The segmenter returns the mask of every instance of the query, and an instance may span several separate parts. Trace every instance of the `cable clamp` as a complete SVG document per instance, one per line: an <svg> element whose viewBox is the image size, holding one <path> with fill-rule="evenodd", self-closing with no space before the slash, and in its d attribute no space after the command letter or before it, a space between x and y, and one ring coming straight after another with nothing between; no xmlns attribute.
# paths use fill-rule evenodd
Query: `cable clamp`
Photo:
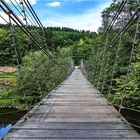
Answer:
<svg viewBox="0 0 140 140"><path fill-rule="evenodd" d="M12 12L12 11L7 9L5 11L9 16Z"/></svg>

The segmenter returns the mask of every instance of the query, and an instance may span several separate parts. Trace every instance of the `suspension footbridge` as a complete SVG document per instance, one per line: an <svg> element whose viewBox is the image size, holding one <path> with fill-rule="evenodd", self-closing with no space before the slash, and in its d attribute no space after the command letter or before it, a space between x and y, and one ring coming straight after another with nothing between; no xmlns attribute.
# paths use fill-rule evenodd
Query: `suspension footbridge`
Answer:
<svg viewBox="0 0 140 140"><path fill-rule="evenodd" d="M92 85L84 76L79 69L75 69L71 75L62 83L46 97L36 106L23 117L14 127L10 133L5 136L5 140L27 140L36 139L40 140L44 139L48 139L54 140L59 139L64 140L69 139L73 140L78 139L82 140L85 139L102 139L106 140L110 139L112 140L116 139L125 140L131 139L135 140L136 139L140 139L140 137L137 133L117 111L113 106L108 103L107 99L94 87Z"/></svg>
<svg viewBox="0 0 140 140"><path fill-rule="evenodd" d="M5 46L12 47L12 51L9 51L9 56L16 67L16 73L14 77L18 75L18 83L10 94L15 92L19 95L1 96L0 98L16 101L21 103L21 107L31 110L15 124L9 133L4 136L4 140L30 140L34 139L39 140L45 139L46 140L75 140L77 139L82 140L86 139L111 140L119 139L120 140L140 140L140 136L132 127L140 128L139 125L128 122L121 116L120 112L127 104L126 100L130 100L130 98L136 99L140 98L137 93L134 97L128 97L129 93L129 89L133 88L132 84L128 83L131 75L133 77L132 67L136 68L133 71L135 71L139 66L134 66L133 59L139 59L138 56L133 57L139 44L139 27L140 9L138 6L127 21L123 20L124 25L120 27L117 26L113 29L113 25L121 20L119 16L124 9L126 10L127 1L123 0L120 4L110 24L97 47L93 48L95 53L92 62L94 61L94 66L92 66L91 60L86 59L88 65L84 65L84 56L70 56L73 58L81 59L81 69L75 68L75 70L73 61L69 62L64 59L58 62L59 57L55 57L56 51L53 56L47 45L47 33L40 20L28 0L11 0L7 2L4 0L0 0L0 8L8 18L6 18L1 13L0 18L7 24L6 29L9 28L9 31L5 33L8 37L8 41L4 40L2 46L5 50ZM133 31L131 34L132 38L130 44L126 47L123 43L124 36L127 32L132 25L135 25ZM116 97L119 101L119 112L113 106L114 104L107 100L114 97ZM117 77L118 73L124 79L117 85ZM121 87L121 91L114 95L115 86ZM1 62L9 66L9 62L5 61L5 57L0 58ZM23 49L28 55L24 58L25 65L20 58L24 57ZM116 34L113 39L111 29L112 28ZM126 107L128 109L140 112L138 109ZM23 41L18 38L16 33L22 36ZM133 89L137 92L139 86L137 83L137 88ZM94 87L90 82L92 78L94 85ZM56 87L53 91L50 90L56 86ZM102 42L104 42L104 47L102 47ZM125 64L125 67L119 67L121 66ZM33 105L38 102L40 102L37 105ZM62 81L61 85L57 85ZM46 84L50 83L50 87ZM51 91L47 96L48 91ZM42 71L39 70L41 66ZM56 77L53 76L55 72ZM123 14L122 12L121 19ZM110 32L111 38L109 35Z"/></svg>

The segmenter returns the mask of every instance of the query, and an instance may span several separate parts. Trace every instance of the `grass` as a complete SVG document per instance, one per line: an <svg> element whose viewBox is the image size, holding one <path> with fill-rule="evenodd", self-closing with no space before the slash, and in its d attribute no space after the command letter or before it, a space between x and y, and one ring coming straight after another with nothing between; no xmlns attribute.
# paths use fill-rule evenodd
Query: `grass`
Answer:
<svg viewBox="0 0 140 140"><path fill-rule="evenodd" d="M17 71L13 71L7 70L9 72L0 72L0 107L14 107L19 108L20 106L19 98L20 100L20 98L17 92L17 87L16 89L17 81L17 77L18 73ZM4 80L5 81L9 82L6 84L4 84Z"/></svg>
<svg viewBox="0 0 140 140"><path fill-rule="evenodd" d="M7 71L9 72L0 72L0 108L5 107L11 108L12 107L17 108L23 110L25 110L31 107L29 105L28 107L24 100L26 99L21 98L21 96L19 94L17 84L17 79L19 74L18 71L11 71L13 72L9 71L11 72ZM4 81L6 81L9 83L7 84L5 86Z"/></svg>
<svg viewBox="0 0 140 140"><path fill-rule="evenodd" d="M15 107L16 108L18 104L18 100L16 99L0 99L0 106L3 107Z"/></svg>

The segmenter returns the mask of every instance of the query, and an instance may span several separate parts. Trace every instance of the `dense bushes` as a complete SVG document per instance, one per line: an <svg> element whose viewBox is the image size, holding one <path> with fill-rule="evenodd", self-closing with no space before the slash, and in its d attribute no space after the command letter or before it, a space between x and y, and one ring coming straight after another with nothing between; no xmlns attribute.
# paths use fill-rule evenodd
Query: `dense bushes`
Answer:
<svg viewBox="0 0 140 140"><path fill-rule="evenodd" d="M108 34L104 34L106 30L110 24L111 20L114 19L114 14L117 10L118 6L120 5L120 1L116 0L107 8L102 12L102 16L103 20L102 26L99 30L98 34L87 31L79 31L67 28L45 28L47 34L45 34L46 38L47 46L43 46L45 50L51 51L52 55L57 61L61 66L61 67L57 65L37 48L32 44L30 39L23 32L22 37L19 29L15 26L15 36L17 48L19 63L23 66L19 71L18 81L17 85L18 91L17 95L21 97L20 101L23 105L28 107L33 105L37 102L43 97L64 79L68 73L69 69L70 63L69 57L72 56L76 65L80 65L80 59L84 59L84 63L87 71L89 80L105 95L115 104L121 104L128 107L132 107L139 108L140 96L140 77L139 79L140 71L140 42L139 37L140 35L138 31L136 33L136 26L140 26L139 22L137 25L137 19L129 28L120 38L115 44L114 47L110 47L103 55L103 53L110 45L114 38L124 27L126 23L131 17L138 5L137 1L132 2L128 2L122 11L119 15L118 19L114 23L113 27L108 30L109 32ZM0 42L0 53L1 57L0 66L17 66L16 60L15 53L11 45L12 43L9 36L10 31L8 25L1 25L0 34L1 39ZM29 27L34 37L38 40L40 44L43 44L44 38L43 40L42 34L38 27ZM136 38L134 43L134 37ZM130 63L131 56L132 59ZM132 49L133 51L131 55Z"/></svg>
<svg viewBox="0 0 140 140"><path fill-rule="evenodd" d="M26 106L31 106L38 102L40 99L46 95L55 87L61 82L68 76L68 72L70 67L70 59L69 61L68 57L63 57L60 53L58 58L57 56L57 60L58 64L57 64L50 59L49 59L47 55L46 56L43 52L37 51L39 52L35 52L28 55L23 58L23 67L19 73L20 73L18 80L18 85L19 91L18 91L21 97L22 97L21 100L22 103L26 104Z"/></svg>
<svg viewBox="0 0 140 140"><path fill-rule="evenodd" d="M119 4L118 0L107 8L102 12L103 21L106 21L106 24L103 23L102 29L98 35L98 36L94 41L94 45L88 58L84 60L84 62L88 75L89 80L109 99L112 103L122 106L135 108L140 109L140 76L139 78L140 72L140 42L139 38L140 34L138 31L140 27L139 21L137 20L130 26L129 27L124 34L120 36L120 37L113 47L110 44L118 33L119 33L124 26L124 22L123 18L125 18L121 15L128 15L130 9L127 10L129 11L124 11L123 10L118 19L106 37L102 40L104 33L109 25L108 21L109 21L108 17L112 20L113 17L111 13L117 10L113 8L114 6ZM135 7L133 10L135 11L137 6L138 6L136 2L131 5L135 4L134 5ZM127 20L129 22L129 18L133 15L130 15ZM129 3L128 4L130 7Z"/></svg>

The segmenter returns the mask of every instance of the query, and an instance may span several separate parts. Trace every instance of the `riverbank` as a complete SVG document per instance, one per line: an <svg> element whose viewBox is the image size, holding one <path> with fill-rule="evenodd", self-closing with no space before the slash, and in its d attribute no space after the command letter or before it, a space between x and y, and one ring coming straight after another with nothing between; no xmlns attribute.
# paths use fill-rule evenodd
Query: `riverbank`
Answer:
<svg viewBox="0 0 140 140"><path fill-rule="evenodd" d="M9 124L14 124L22 117L27 113L27 111L23 111L19 109L15 108L8 108L4 107L6 108L0 108L0 126L1 126Z"/></svg>
<svg viewBox="0 0 140 140"><path fill-rule="evenodd" d="M12 107L17 108L21 108L21 106L19 102L20 97L17 92L17 79L18 73L17 68L7 67L0 67L0 106L1 108L5 107L10 108Z"/></svg>
<svg viewBox="0 0 140 140"><path fill-rule="evenodd" d="M140 134L140 127L136 127L139 126L140 126L140 111L136 111L132 109L131 111L131 109L123 108L122 108L120 112L122 116L126 119L135 130ZM119 107L117 106L114 107L119 111Z"/></svg>

